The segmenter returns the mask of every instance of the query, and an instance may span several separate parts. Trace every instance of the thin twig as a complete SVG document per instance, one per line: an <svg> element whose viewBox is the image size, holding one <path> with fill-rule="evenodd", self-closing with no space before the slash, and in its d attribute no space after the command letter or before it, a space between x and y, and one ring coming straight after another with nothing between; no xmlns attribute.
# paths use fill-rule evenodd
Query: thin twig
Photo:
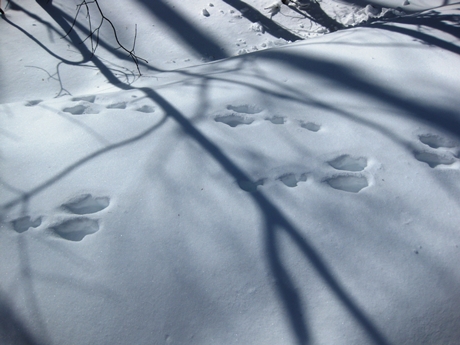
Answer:
<svg viewBox="0 0 460 345"><path fill-rule="evenodd" d="M79 4L77 6L77 11L72 24L70 28L66 34L63 38L67 37L74 29L75 25L81 9L83 7L86 9L89 26L89 35L81 42L83 43L89 39L91 43L91 52L93 56L99 45L100 34L100 30L105 20L111 27L116 41L119 47L127 53L131 58L135 64L139 75L141 75L139 65L139 61L146 63L148 63L148 61L140 57L135 54L135 45L137 37L137 25L135 25L135 32L133 46L131 50L128 49L120 42L115 25L113 23L110 19L105 16L97 0L84 0ZM99 13L101 17L101 20L97 27L93 29L91 18L91 12L89 4L95 4Z"/></svg>

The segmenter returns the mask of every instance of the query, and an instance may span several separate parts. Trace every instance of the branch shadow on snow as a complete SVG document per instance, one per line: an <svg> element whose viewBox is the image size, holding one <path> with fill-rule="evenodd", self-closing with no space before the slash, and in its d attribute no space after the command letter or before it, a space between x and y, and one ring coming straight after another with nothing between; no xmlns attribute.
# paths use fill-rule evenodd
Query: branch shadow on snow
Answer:
<svg viewBox="0 0 460 345"><path fill-rule="evenodd" d="M334 275L321 255L304 235L305 231L296 228L279 209L257 190L250 194L265 220L263 231L265 242L266 258L267 264L276 282L276 291L279 299L287 314L289 324L297 344L310 344L310 333L301 295L289 272L289 268L284 265L281 256L278 237L282 233L290 237L307 262L312 266L368 337L369 343L380 344L386 344L390 343L371 318L359 306ZM344 66L307 56L296 55L282 50L262 51L257 58L273 60L293 66L306 76L311 75L317 75L331 82L356 91L401 110L402 116L406 116L427 122L460 138L460 120L458 114L448 109L418 102L406 98L381 85L375 84L356 74L350 69ZM148 88L141 88L143 92L181 126L185 134L196 141L204 150L218 162L223 169L237 181L251 181L251 178L212 142L201 133L191 122L170 103L153 90ZM382 128L381 132L394 140L398 140L402 146L406 147L406 142L401 140L386 129ZM279 95L256 85L251 86L270 96L284 98L285 95ZM368 122L363 124L374 129L380 129L377 123ZM237 85L245 83L226 81ZM300 98L296 101L302 102ZM344 112L344 116L349 115Z"/></svg>
<svg viewBox="0 0 460 345"><path fill-rule="evenodd" d="M27 203L30 199L50 186L54 184L78 168L92 160L109 152L136 142L148 136L163 125L167 119L165 115L161 120L151 126L141 133L135 136L114 144L109 145L86 156L68 166L59 173L44 182L31 190L22 194L21 196L3 205L2 206L2 210L0 214L0 221L2 217L1 213L5 212L19 204Z"/></svg>
<svg viewBox="0 0 460 345"><path fill-rule="evenodd" d="M2 16L3 20L20 31L49 54L59 61L56 69L56 73L53 74L47 71L43 71L52 79L57 79L60 85L60 89L58 96L62 95L65 90L59 75L59 65L64 64L73 66L92 67L86 63L93 62L98 70L102 72L109 82L114 85L130 83L121 81L117 75L121 75L127 81L130 76L134 76L134 72L130 72L121 67L116 65L109 67L110 63L104 63L88 48L84 42L86 37L90 36L90 30L85 24L75 20L73 31L71 29L74 18L59 8L53 5L51 1L41 0L36 1L58 25L62 31L37 15L28 10L12 0L10 3L11 10L21 11L31 18L40 23L49 30L62 37L66 32L70 32L64 39L75 48L76 48L81 55L81 59L77 60L70 60L63 57L54 52L25 29L12 21L8 17ZM98 46L102 47L119 59L124 60L131 60L131 58L120 50L106 42L103 38L98 37ZM161 71L153 66L144 62L139 59L138 64L153 71ZM82 39L75 29L77 29L86 36ZM27 66L31 68L36 66Z"/></svg>
<svg viewBox="0 0 460 345"><path fill-rule="evenodd" d="M70 31L68 38L75 48L77 48L82 57L80 61L72 61L59 56L49 49L32 35L22 28L8 19L3 17L8 23L22 32L43 49L55 58L68 65L79 66L91 61L95 64L96 68L100 70L110 83L114 85L120 84L120 81L105 64L90 51L86 45L81 42L85 41L79 37L75 30L70 30L73 19L51 3L47 4L46 0L37 0L37 2L53 19L62 29L65 33ZM51 28L51 25L19 5L13 1L10 2L15 9L22 11L34 19Z"/></svg>
<svg viewBox="0 0 460 345"><path fill-rule="evenodd" d="M195 52L206 59L215 60L226 58L228 56L219 45L218 43L213 40L211 36L197 28L178 12L176 11L161 0L152 1L148 0L136 0L140 3L152 13L156 18L164 24L181 39L181 41L191 48Z"/></svg>
<svg viewBox="0 0 460 345"><path fill-rule="evenodd" d="M23 293L23 299L27 307L27 313L30 317L26 323L23 316L16 313L14 306L10 303L7 295L4 291L0 291L0 341L2 345L42 345L51 343L47 330L46 323L42 315L37 297L38 293L34 285L34 273L32 270L29 249L27 245L27 239L23 237L18 237L17 241L18 263L19 268L17 273L16 282L16 293L19 291Z"/></svg>
<svg viewBox="0 0 460 345"><path fill-rule="evenodd" d="M381 345L389 344L385 337L371 320L352 299L327 266L321 256L309 242L288 220L286 216L259 191L250 194L265 219L264 233L267 263L277 283L277 291L278 297L287 313L290 325L295 339L298 344L310 344L310 338L306 320L303 314L303 306L300 296L296 293L297 288L291 279L287 268L283 266L276 238L277 232L284 232L292 239L303 254L306 260L310 262L317 272L327 284L346 308L353 318L357 321L372 343ZM143 92L181 126L184 132L197 142L202 148L220 164L222 168L236 180L252 181L249 177L228 157L212 142L203 135L192 123L171 104L152 89L146 88L140 88Z"/></svg>
<svg viewBox="0 0 460 345"><path fill-rule="evenodd" d="M15 279L15 287L14 292L10 295L17 296L20 294L27 309L26 313L27 319L15 311L14 303L9 302L15 298L9 298L8 294L4 291L0 290L0 343L3 345L38 345L53 344L47 330L49 327L42 314L39 297L40 299L39 291L36 287L36 282L47 284L53 283L55 286L64 287L68 289L77 289L89 295L96 293L103 298L117 299L112 290L96 283L81 282L78 278L70 276L59 275L54 273L48 273L38 272L33 268L30 248L28 245L29 239L23 236L17 238L18 267ZM74 256L71 252L49 244L49 242L43 241L49 251L58 251L64 256ZM75 262L85 262L86 258L76 255L73 258Z"/></svg>
<svg viewBox="0 0 460 345"><path fill-rule="evenodd" d="M361 309L335 277L321 256L297 228L292 225L284 214L261 193L257 191L250 195L258 207L265 220L264 233L267 263L270 270L277 283L276 290L278 297L288 316L288 322L291 327L294 338L298 344L310 344L310 338L307 321L303 313L303 305L300 295L295 291L298 289L290 277L289 269L283 265L278 245L277 237L280 232L284 232L292 239L307 261L311 264L367 335L372 343L381 345L388 344L384 336L366 313ZM176 121L181 126L184 133L194 140L212 157L217 161L224 170L236 180L251 180L246 174L212 142L203 135L187 118L170 103L151 88L141 88L145 95L157 104L168 116ZM123 142L101 150L69 166L59 174L45 182L23 196L3 206L5 211L32 197L70 173L78 167L104 153L133 141L138 140L152 133L155 127L126 142Z"/></svg>
<svg viewBox="0 0 460 345"><path fill-rule="evenodd" d="M279 300L286 311L292 332L298 344L310 344L310 332L308 328L308 321L303 311L302 299L287 267L283 263L281 258L278 238L280 233L284 233L290 237L303 256L315 269L318 274L326 283L367 335L371 343L383 345L389 343L385 336L354 300L334 275L320 254L300 230L295 227L282 212L259 191L255 191L250 196L259 209L265 221L264 229L265 253L267 264L276 281L276 291ZM445 130L460 138L460 121L457 114L449 110L425 104L416 103L362 78L346 67L310 57L303 56L279 50L262 52L259 57L263 59L273 60L293 66L303 73L317 75L322 78L372 97L399 109L409 116L429 123ZM176 121L187 135L198 143L222 168L226 172L236 180L251 180L218 146L200 132L189 119L152 88L139 88L145 95L159 106L168 116ZM2 206L2 211L7 211L11 208L33 197L75 170L76 168L105 153L146 137L162 124L165 119L137 136L97 151L67 167L60 173L20 197ZM0 297L0 318L9 320L7 325L14 325L24 344L33 345L42 344L31 335L14 314L11 307ZM132 86L122 83L102 61L93 57L97 66L110 82L114 82L127 90L135 90ZM62 17L57 16L56 20L62 28L69 27L69 23ZM76 34L70 38L75 42L81 41ZM82 54L88 54L85 50L81 44ZM204 79L213 77L195 75ZM162 4L159 8L165 10L166 5ZM155 11L152 5L152 10L158 15L158 7ZM186 41L191 37L185 36ZM263 92L272 93L267 90Z"/></svg>
<svg viewBox="0 0 460 345"><path fill-rule="evenodd" d="M362 7L366 7L367 5L378 6L382 6L382 2L377 0L340 0L342 1L349 4L353 5L357 5ZM385 6L388 7L396 8L400 7L403 2L404 1L399 1L401 2L396 2L393 4L386 3ZM416 12L419 10L403 7L405 8L403 8L405 12ZM444 0L442 4L439 6L443 6L448 4L450 0ZM428 4L429 2L430 1L425 2Z"/></svg>
<svg viewBox="0 0 460 345"><path fill-rule="evenodd" d="M15 308L9 302L4 293L0 291L0 340L2 344L7 345L45 345L47 343L36 336L22 320L22 318L15 312Z"/></svg>
<svg viewBox="0 0 460 345"><path fill-rule="evenodd" d="M441 31L454 37L458 40L460 37L460 15L442 14L438 11L432 10L422 14L393 18L387 21L379 21L369 24L370 27L381 29L406 35L414 38L429 45L436 46L456 54L460 54L460 46L451 42L439 38L422 31L423 28L433 29ZM405 27L390 24L394 23L406 25Z"/></svg>
<svg viewBox="0 0 460 345"><path fill-rule="evenodd" d="M87 62L91 60L91 53L86 49L88 53L82 54L82 59L78 61L74 61L66 59L58 55L52 51L27 31L18 25L9 20L6 16L2 18L10 25L14 27L20 31L49 54L53 57L69 65L80 65ZM47 27L51 29L52 27L50 24L44 21L39 17L28 11L24 8L17 4L13 1L10 1L12 10L19 10L25 13L32 18L40 22Z"/></svg>
<svg viewBox="0 0 460 345"><path fill-rule="evenodd" d="M240 0L222 0L226 3L239 11L241 15L253 23L259 22L263 27L265 31L274 37L284 39L284 40L293 42L304 39L302 37L298 36L279 25L271 19L268 18L261 13L256 9L248 4Z"/></svg>
<svg viewBox="0 0 460 345"><path fill-rule="evenodd" d="M347 89L352 89L364 95L370 96L379 101L395 107L401 110L401 116L408 116L426 122L451 134L460 139L460 118L458 113L451 110L424 103L406 98L394 92L383 86L371 82L359 76L347 67L315 58L310 56L304 56L292 53L288 53L281 50L268 50L260 53L259 57L263 59L274 60L298 69L300 72L313 75L317 75L322 78L330 81Z"/></svg>

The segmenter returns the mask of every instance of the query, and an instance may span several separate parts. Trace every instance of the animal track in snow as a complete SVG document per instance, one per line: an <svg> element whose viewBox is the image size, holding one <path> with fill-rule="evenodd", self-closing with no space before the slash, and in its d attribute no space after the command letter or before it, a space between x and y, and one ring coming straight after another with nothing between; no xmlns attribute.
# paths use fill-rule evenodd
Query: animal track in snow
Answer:
<svg viewBox="0 0 460 345"><path fill-rule="evenodd" d="M98 221L85 217L71 219L58 224L49 229L62 238L67 240L74 241L81 241L85 236L96 233L99 229L99 225Z"/></svg>
<svg viewBox="0 0 460 345"><path fill-rule="evenodd" d="M257 187L263 185L264 183L264 179L261 179L255 182L254 182L246 180L241 180L237 181L240 188L245 191L248 192L253 193L257 191Z"/></svg>
<svg viewBox="0 0 460 345"><path fill-rule="evenodd" d="M75 97L70 100L73 102L78 102L80 103L70 106L66 107L62 110L73 115L93 114L97 114L104 109L127 109L132 110L143 113L151 113L155 112L155 107L151 105L145 104L138 104L127 101L118 101L112 97L107 99L101 98L101 104L96 103L96 95L88 95L90 96Z"/></svg>
<svg viewBox="0 0 460 345"><path fill-rule="evenodd" d="M41 100L29 100L31 101L27 101L25 104L25 106L30 107L37 105L43 101Z"/></svg>
<svg viewBox="0 0 460 345"><path fill-rule="evenodd" d="M253 193L256 192L258 187L262 186L271 181L278 181L282 182L286 186L292 188L297 187L299 182L303 182L307 181L307 173L298 174L290 172L279 175L274 175L270 174L270 177L265 177L261 178L254 182L247 180L241 180L237 181L239 188L247 192Z"/></svg>
<svg viewBox="0 0 460 345"><path fill-rule="evenodd" d="M61 205L61 209L65 209L75 215L79 215L49 227L50 230L61 238L72 241L80 241L87 235L93 234L99 230L99 220L96 220L81 216L80 215L92 214L100 211L108 207L110 203L110 197L94 197L90 194L83 194ZM10 222L14 230L18 233L22 233L31 228L38 228L42 223L42 217L33 218L29 216L25 216L16 219Z"/></svg>
<svg viewBox="0 0 460 345"><path fill-rule="evenodd" d="M431 134L423 134L418 137L421 143L430 147L432 150L429 149L425 150L415 150L413 153L416 159L427 164L433 169L439 165L450 165L454 163L458 157L459 151L453 153L451 149L459 146L452 140L435 134Z"/></svg>
<svg viewBox="0 0 460 345"><path fill-rule="evenodd" d="M280 116L272 116L274 117L266 118L267 121L269 121L274 124L284 124L285 122L285 118Z"/></svg>
<svg viewBox="0 0 460 345"><path fill-rule="evenodd" d="M283 175L278 178L282 183L288 187L292 187L290 188L296 187L299 182L303 182L307 181L307 177L306 173L300 175L298 179L296 176L296 174L292 173L288 173Z"/></svg>
<svg viewBox="0 0 460 345"><path fill-rule="evenodd" d="M77 101L82 101L86 102L93 103L95 102L96 96L94 95L88 95L90 96L86 96L76 97L72 98L72 101L79 102Z"/></svg>
<svg viewBox="0 0 460 345"><path fill-rule="evenodd" d="M354 193L358 193L361 190L369 185L367 180L364 176L346 175L340 175L338 176L334 176L325 180L328 184L330 186L335 189Z"/></svg>
<svg viewBox="0 0 460 345"><path fill-rule="evenodd" d="M238 106L231 105L227 105L227 109L238 113L249 114L256 114L262 112L263 109L260 108L254 105L244 104L242 105L236 105Z"/></svg>
<svg viewBox="0 0 460 345"><path fill-rule="evenodd" d="M249 118L236 114L233 114L229 115L219 116L215 117L215 121L223 123L231 127L235 127L239 125L247 125L251 124L254 120L254 119Z"/></svg>
<svg viewBox="0 0 460 345"><path fill-rule="evenodd" d="M226 109L234 112L230 114L223 114L215 116L214 119L216 122L220 122L226 124L231 127L236 127L240 125L249 125L257 120L246 115L254 115L262 112L264 109L259 107L255 105L247 104L243 104L241 105L227 105ZM317 124L313 122L309 122L299 121L301 127L313 132L317 132L321 129L321 125ZM265 117L265 121L269 121L273 124L278 125L282 125L286 123L287 118L282 116L276 115L272 115L274 116Z"/></svg>
<svg viewBox="0 0 460 345"><path fill-rule="evenodd" d="M327 162L332 167L337 170L346 171L351 172L351 173L339 175L335 175L324 180L329 186L335 189L350 192L357 193L364 188L368 187L369 183L366 177L359 174L353 174L353 172L359 172L364 170L368 164L367 158L363 157L354 157L345 153Z"/></svg>
<svg viewBox="0 0 460 345"><path fill-rule="evenodd" d="M328 164L332 166L333 168L337 170L354 171L360 171L364 170L367 166L367 159L363 157L355 158L348 155L342 155L328 162Z"/></svg>
<svg viewBox="0 0 460 345"><path fill-rule="evenodd" d="M301 127L313 132L318 132L321 128L321 126L315 123L311 122L301 122Z"/></svg>
<svg viewBox="0 0 460 345"><path fill-rule="evenodd" d="M141 106L142 107L136 109L136 111L144 113L151 113L155 112L155 111L154 107L148 105L145 105Z"/></svg>
<svg viewBox="0 0 460 345"><path fill-rule="evenodd" d="M67 107L63 109L63 112L67 112L73 115L92 114L98 114L99 112L98 110L94 109L90 106L85 104L79 104L71 107Z"/></svg>
<svg viewBox="0 0 460 345"><path fill-rule="evenodd" d="M442 148L451 148L456 146L454 142L452 140L444 138L438 135L430 134L424 134L419 136L419 140L424 144L430 146L430 147L435 149Z"/></svg>
<svg viewBox="0 0 460 345"><path fill-rule="evenodd" d="M84 194L62 205L63 208L75 214L83 215L86 214L90 214L98 212L108 207L110 203L110 199L107 197L94 197L90 194Z"/></svg>
<svg viewBox="0 0 460 345"><path fill-rule="evenodd" d="M451 153L445 153L439 154L435 152L428 152L424 151L418 152L420 151L415 151L414 153L414 157L418 160L422 162L426 163L432 168L434 168L439 165L449 165L454 163L456 159L455 158Z"/></svg>
<svg viewBox="0 0 460 345"><path fill-rule="evenodd" d="M106 106L107 109L126 109L127 103L125 102L117 102L119 103L114 103Z"/></svg>
<svg viewBox="0 0 460 345"><path fill-rule="evenodd" d="M30 216L26 216L19 218L11 222L12 225L14 230L19 233L22 233L26 231L30 228L36 228L41 225L42 219L43 218L39 217L33 220Z"/></svg>

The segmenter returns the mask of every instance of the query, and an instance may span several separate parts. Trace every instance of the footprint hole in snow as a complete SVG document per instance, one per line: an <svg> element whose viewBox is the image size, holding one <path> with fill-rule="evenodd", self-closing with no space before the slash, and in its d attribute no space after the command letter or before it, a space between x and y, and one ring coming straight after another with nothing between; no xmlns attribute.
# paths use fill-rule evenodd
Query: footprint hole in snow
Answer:
<svg viewBox="0 0 460 345"><path fill-rule="evenodd" d="M307 176L305 173L300 175L300 176L298 179L294 173L288 173L279 177L278 180L279 180L285 185L292 188L297 186L299 182L304 182L307 180Z"/></svg>
<svg viewBox="0 0 460 345"><path fill-rule="evenodd" d="M94 197L90 194L84 194L62 205L63 208L75 214L83 215L84 214L90 214L98 212L108 207L110 203L110 198L106 197Z"/></svg>
<svg viewBox="0 0 460 345"><path fill-rule="evenodd" d="M231 105L227 105L227 109L238 113L251 114L256 114L262 112L263 109L256 106L254 105L244 104L242 105L236 105L238 106Z"/></svg>
<svg viewBox="0 0 460 345"><path fill-rule="evenodd" d="M142 107L136 109L136 111L144 113L151 113L155 112L155 108L151 106L147 105L145 105L141 106Z"/></svg>
<svg viewBox="0 0 460 345"><path fill-rule="evenodd" d="M97 110L91 109L88 105L81 104L71 107L64 108L63 111L69 113L73 115L91 114L95 114L99 113Z"/></svg>
<svg viewBox="0 0 460 345"><path fill-rule="evenodd" d="M31 101L27 101L25 104L25 106L30 107L37 105L43 101L41 100L29 100Z"/></svg>
<svg viewBox="0 0 460 345"><path fill-rule="evenodd" d="M90 96L86 96L76 97L72 98L72 101L77 101L75 102L82 101L88 102L90 103L94 103L96 98L96 96L94 95L88 95Z"/></svg>
<svg viewBox="0 0 460 345"><path fill-rule="evenodd" d="M231 127L235 127L239 125L247 125L251 124L254 120L237 114L230 114L232 115L219 116L214 119L216 120L214 121L223 123Z"/></svg>
<svg viewBox="0 0 460 345"><path fill-rule="evenodd" d="M30 216L26 216L19 218L11 222L12 225L14 230L19 233L22 233L26 231L30 228L36 228L41 225L42 219L42 217L39 217L33 220Z"/></svg>
<svg viewBox="0 0 460 345"><path fill-rule="evenodd" d="M364 157L355 158L348 155L342 155L328 162L328 164L332 166L333 168L338 170L353 171L360 171L364 170L367 166L367 159Z"/></svg>
<svg viewBox="0 0 460 345"><path fill-rule="evenodd" d="M453 143L455 142L451 140L437 135L431 134L425 134L419 136L419 140L424 144L436 149L441 147L450 148L457 146Z"/></svg>
<svg viewBox="0 0 460 345"><path fill-rule="evenodd" d="M237 181L240 188L245 191L251 193L253 193L257 191L257 187L262 185L264 184L264 180L262 179L255 182L250 181L246 180L241 180Z"/></svg>
<svg viewBox="0 0 460 345"><path fill-rule="evenodd" d="M363 176L335 176L325 180L329 186L335 189L348 192L356 193L369 186L367 179Z"/></svg>
<svg viewBox="0 0 460 345"><path fill-rule="evenodd" d="M64 239L71 241L81 241L85 236L90 235L95 233L99 230L99 226L98 221L84 217L82 218L76 218L65 221L61 223L50 228L55 234Z"/></svg>
<svg viewBox="0 0 460 345"><path fill-rule="evenodd" d="M284 124L285 122L285 118L281 116L274 116L270 118L265 119L268 121L269 121L274 124Z"/></svg>
<svg viewBox="0 0 460 345"><path fill-rule="evenodd" d="M322 127L318 124L311 122L302 122L301 125L301 127L313 132L318 132L321 128Z"/></svg>
<svg viewBox="0 0 460 345"><path fill-rule="evenodd" d="M126 102L117 102L119 103L114 103L107 106L106 108L109 109L125 109L127 105Z"/></svg>
<svg viewBox="0 0 460 345"><path fill-rule="evenodd" d="M434 168L439 165L450 165L454 163L456 158L452 155L441 155L436 153L426 152L414 152L414 157L419 161L423 162L427 164L432 168Z"/></svg>

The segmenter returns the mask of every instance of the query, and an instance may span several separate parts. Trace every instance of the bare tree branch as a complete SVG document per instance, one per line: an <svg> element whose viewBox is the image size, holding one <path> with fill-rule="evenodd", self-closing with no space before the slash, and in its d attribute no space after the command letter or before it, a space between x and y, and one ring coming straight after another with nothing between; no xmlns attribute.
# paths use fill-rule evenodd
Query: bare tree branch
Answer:
<svg viewBox="0 0 460 345"><path fill-rule="evenodd" d="M296 0L282 0L282 3L288 6L292 3L296 9L306 13L306 17L310 19L329 30L329 32L333 32L345 28L345 26L329 16L321 7L319 3L315 0L310 1L306 2L300 2Z"/></svg>
<svg viewBox="0 0 460 345"><path fill-rule="evenodd" d="M82 0L82 2L77 5L77 12L69 30L64 37L67 37L74 28L78 17L83 7L86 11L86 17L88 18L89 28L89 35L81 42L83 43L89 39L91 46L91 53L94 55L97 48L99 44L99 40L100 30L104 23L104 21L108 23L111 27L116 41L119 47L127 53L131 58L136 65L139 75L141 75L139 67L139 61L143 62L148 63L148 61L140 57L135 54L135 45L137 37L137 25L135 25L135 32L133 45L132 49L126 48L120 41L115 26L111 20L105 16L97 0ZM101 17L99 24L93 29L93 25L91 19L91 10L89 4L93 4L96 6L97 10Z"/></svg>

